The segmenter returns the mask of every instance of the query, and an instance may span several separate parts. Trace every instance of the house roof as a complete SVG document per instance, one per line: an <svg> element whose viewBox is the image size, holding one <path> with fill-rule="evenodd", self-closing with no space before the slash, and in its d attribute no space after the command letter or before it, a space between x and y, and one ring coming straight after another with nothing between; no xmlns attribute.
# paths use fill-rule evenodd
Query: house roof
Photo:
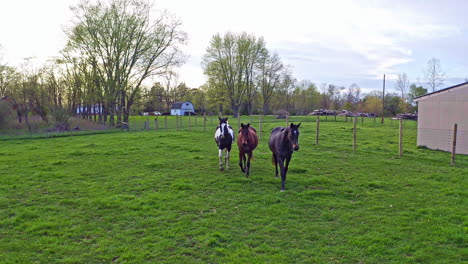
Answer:
<svg viewBox="0 0 468 264"><path fill-rule="evenodd" d="M464 83L459 84L449 87L433 92L422 95L414 98L415 101L416 99L416 101L424 97L437 94L440 93L445 92L451 89L452 89L468 84L468 82L464 82Z"/></svg>
<svg viewBox="0 0 468 264"><path fill-rule="evenodd" d="M190 103L191 105L191 102L187 101L183 101L185 102L177 102L173 103L171 109L182 109L183 104L186 103Z"/></svg>

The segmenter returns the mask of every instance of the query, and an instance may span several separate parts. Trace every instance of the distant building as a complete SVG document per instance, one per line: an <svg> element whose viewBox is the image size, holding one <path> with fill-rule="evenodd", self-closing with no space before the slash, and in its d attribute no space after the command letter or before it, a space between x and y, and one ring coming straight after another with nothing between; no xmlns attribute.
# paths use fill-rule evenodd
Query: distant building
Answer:
<svg viewBox="0 0 468 264"><path fill-rule="evenodd" d="M468 82L467 82L420 96L414 99L418 104L418 125L417 146L425 146L431 149L435 149L447 151L451 151L452 147L454 123L457 123L457 139L456 152L462 154L468 154Z"/></svg>
<svg viewBox="0 0 468 264"><path fill-rule="evenodd" d="M192 103L188 101L184 101L186 102L176 102L172 104L171 111L171 115L176 115L183 116L191 114L193 115L194 113L194 107Z"/></svg>
<svg viewBox="0 0 468 264"><path fill-rule="evenodd" d="M98 104L94 104L92 105L88 106L90 107L79 105L76 109L76 114L79 115L85 114L94 115L98 115L102 113L103 113L103 109L102 105Z"/></svg>

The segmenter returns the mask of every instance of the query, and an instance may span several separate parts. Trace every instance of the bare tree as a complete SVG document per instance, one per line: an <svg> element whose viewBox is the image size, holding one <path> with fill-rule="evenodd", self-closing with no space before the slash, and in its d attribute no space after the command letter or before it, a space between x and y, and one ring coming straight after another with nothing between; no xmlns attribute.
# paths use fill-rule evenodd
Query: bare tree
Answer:
<svg viewBox="0 0 468 264"><path fill-rule="evenodd" d="M337 110L342 106L343 98L342 94L340 93L346 88L342 86L332 85L334 84L329 84L327 90L328 95L330 99L332 109Z"/></svg>
<svg viewBox="0 0 468 264"><path fill-rule="evenodd" d="M399 73L398 76L398 78L396 82L395 87L401 94L401 108L403 112L406 112L407 111L406 107L407 97L409 85L409 81L406 73Z"/></svg>
<svg viewBox="0 0 468 264"><path fill-rule="evenodd" d="M182 100L188 91L188 89L184 83L179 81L179 74L173 71L169 71L164 74L160 84L164 89L164 100L166 104L166 111L170 111L172 104L178 101Z"/></svg>
<svg viewBox="0 0 468 264"><path fill-rule="evenodd" d="M288 112L289 112L290 98L292 94L292 92L297 82L297 80L293 77L289 66L284 70L281 84L279 89L279 93L284 99L284 106L281 106Z"/></svg>
<svg viewBox="0 0 468 264"><path fill-rule="evenodd" d="M327 83L323 83L320 85L320 89L322 96L322 100L321 105L323 109L328 109L329 105L328 101L327 90L328 85Z"/></svg>
<svg viewBox="0 0 468 264"><path fill-rule="evenodd" d="M425 80L427 85L429 86L432 92L435 92L439 86L440 87L444 83L446 76L444 72L442 70L439 59L433 58L428 61L428 62L426 67L424 71Z"/></svg>

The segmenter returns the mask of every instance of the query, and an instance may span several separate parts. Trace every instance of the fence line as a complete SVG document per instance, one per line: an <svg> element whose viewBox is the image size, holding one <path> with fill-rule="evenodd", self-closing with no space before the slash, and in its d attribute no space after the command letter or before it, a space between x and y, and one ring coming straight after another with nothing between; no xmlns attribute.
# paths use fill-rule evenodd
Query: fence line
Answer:
<svg viewBox="0 0 468 264"><path fill-rule="evenodd" d="M405 127L406 120L390 121L383 124L376 124L376 117L365 118L361 117L360 126L375 127L391 127L395 128L394 141L398 146L398 157L404 156L404 146L407 136L404 129L418 129L418 138L436 139L440 142L435 146L427 146L433 149L440 149L451 153L451 165L455 165L457 151L459 146L464 150L468 145L468 131L461 129L457 129L456 123L452 129L440 129L418 128L416 123L411 127ZM122 123L121 131L133 131L150 130L157 131L161 130L160 118L164 118L164 131L201 131L210 133L214 133L213 115L208 116L205 114L202 116L158 116L154 117L154 126L150 120L149 116L141 117L131 117L127 123ZM314 120L316 124L315 139L315 145L319 146L321 122L341 122L345 123L352 120L353 141L352 148L353 152L357 151L357 141L362 139L366 142L365 135L358 137L357 132L357 117L352 118L349 121L347 116L335 116L331 118L320 116L316 116L315 120L306 116L287 116L283 119L274 118L270 116L257 115L259 116L241 116L231 121L237 120L238 127L241 122L255 124L254 118L258 118L258 127L256 127L260 140L265 140L263 136L265 124L269 127L289 125L290 122L301 122L305 124L301 129L305 129L302 138L308 137L311 127L306 125L308 124L313 126ZM28 133L29 137L41 138L58 136L59 132L56 133L47 131L47 133L39 134ZM86 134L86 131L74 132L70 130L69 135L78 134L82 133ZM9 135L3 135L2 138L10 139ZM25 138L25 136L18 135L17 138ZM203 122L198 122L200 118L203 118ZM213 129L207 128L208 125ZM16 138L12 135L11 139ZM233 129L237 132L237 128Z"/></svg>

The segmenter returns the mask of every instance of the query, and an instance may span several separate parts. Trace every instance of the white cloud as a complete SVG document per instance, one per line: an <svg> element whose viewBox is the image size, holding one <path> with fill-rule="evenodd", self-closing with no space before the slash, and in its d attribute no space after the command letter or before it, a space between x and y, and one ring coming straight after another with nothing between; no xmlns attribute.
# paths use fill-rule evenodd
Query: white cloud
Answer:
<svg viewBox="0 0 468 264"><path fill-rule="evenodd" d="M189 87L197 87L205 81L200 64L201 59L213 35L217 33L223 34L228 31L252 33L265 39L268 47L293 66L297 76L319 82L338 82L344 79L359 83L360 79L381 79L383 74L394 74L411 65L414 70L419 63L418 72L428 59L436 55L444 63L444 56L453 56L451 60L459 64L447 68L462 72L467 69L459 55L447 54L458 42L457 51L467 42L462 30L467 21L457 21L466 17L454 2L432 2L416 3L412 1L380 1L364 0L360 1L342 0L315 1L297 0L284 1L246 0L228 1L222 0L154 0L155 7L168 9L183 21L183 29L189 34L189 44L185 49L190 56L186 65L180 69L181 77ZM0 25L0 43L3 47L4 60L17 61L29 56L46 57L56 55L66 42L61 27L70 21L69 6L75 4L80 0L51 0L45 1L19 0L0 2ZM436 41L444 38L444 43L452 43L450 47L433 54L435 50L426 50ZM447 14L453 14L454 20Z"/></svg>

